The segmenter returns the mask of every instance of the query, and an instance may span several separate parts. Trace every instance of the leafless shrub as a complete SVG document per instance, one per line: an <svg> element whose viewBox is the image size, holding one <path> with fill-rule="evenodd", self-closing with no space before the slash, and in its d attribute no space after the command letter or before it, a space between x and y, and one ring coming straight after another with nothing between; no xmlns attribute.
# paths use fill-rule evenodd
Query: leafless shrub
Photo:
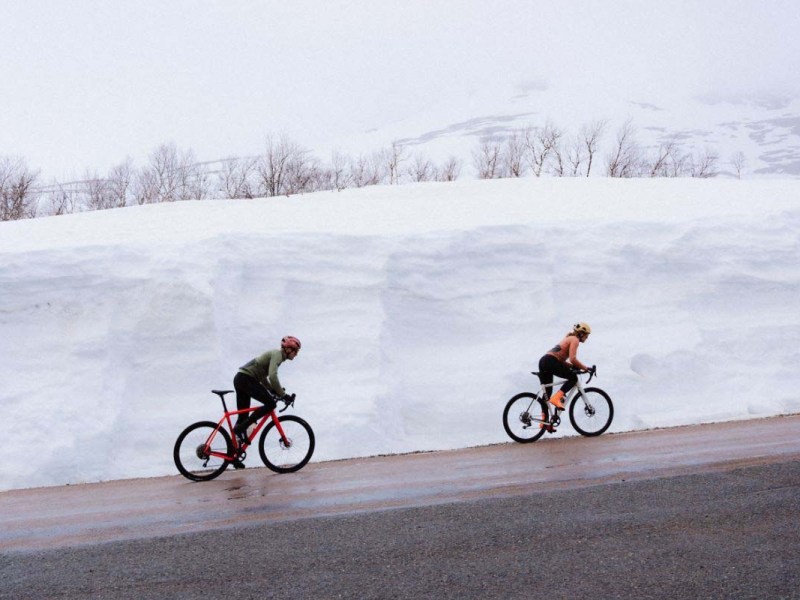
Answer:
<svg viewBox="0 0 800 600"><path fill-rule="evenodd" d="M141 170L137 178L137 185L134 194L138 204L158 202L172 202L181 200L200 199L207 197L209 187L207 174L203 166L197 163L194 154L191 150L179 152L174 143L160 145L150 156L150 163Z"/></svg>
<svg viewBox="0 0 800 600"><path fill-rule="evenodd" d="M0 157L0 221L18 220L35 217L38 198L33 187L39 175L38 171L31 171L24 160L20 158Z"/></svg>
<svg viewBox="0 0 800 600"><path fill-rule="evenodd" d="M407 159L406 154L406 149L396 142L393 142L389 148L379 151L379 155L384 167L384 171L387 175L389 185L395 185L400 183L401 165Z"/></svg>
<svg viewBox="0 0 800 600"><path fill-rule="evenodd" d="M160 201L159 185L158 176L155 170L148 167L143 167L137 174L134 181L132 190L135 203L141 205L155 203Z"/></svg>
<svg viewBox="0 0 800 600"><path fill-rule="evenodd" d="M527 128L524 133L524 141L526 149L526 158L533 174L539 178L545 170L549 159L556 149L563 134L564 133L549 121L542 127Z"/></svg>
<svg viewBox="0 0 800 600"><path fill-rule="evenodd" d="M506 141L502 150L501 157L501 172L503 176L515 178L523 176L526 168L524 160L526 146L523 132L515 131Z"/></svg>
<svg viewBox="0 0 800 600"><path fill-rule="evenodd" d="M557 139L555 144L552 148L551 155L549 172L558 177L564 177L571 174L569 164L568 150L563 148L563 142Z"/></svg>
<svg viewBox="0 0 800 600"><path fill-rule="evenodd" d="M673 139L661 144L653 156L645 160L645 170L650 177L675 177L679 176L683 163L679 147Z"/></svg>
<svg viewBox="0 0 800 600"><path fill-rule="evenodd" d="M295 155L287 164L284 190L283 191L287 196L296 194L307 193L319 190L324 178L324 173L318 160L311 157L307 150L302 150Z"/></svg>
<svg viewBox="0 0 800 600"><path fill-rule="evenodd" d="M421 154L415 154L410 166L407 171L412 182L420 182L436 180L438 176L437 169L433 162L423 155Z"/></svg>
<svg viewBox="0 0 800 600"><path fill-rule="evenodd" d="M455 181L459 177L463 163L455 157L451 156L438 171L437 180L446 182Z"/></svg>
<svg viewBox="0 0 800 600"><path fill-rule="evenodd" d="M712 178L718 175L717 165L718 155L709 149L705 150L690 158L690 176L696 178Z"/></svg>
<svg viewBox="0 0 800 600"><path fill-rule="evenodd" d="M586 125L582 127L579 135L585 153L587 166L585 175L589 178L594 161L599 148L599 144L606 127L606 121L602 120L598 120Z"/></svg>
<svg viewBox="0 0 800 600"><path fill-rule="evenodd" d="M256 171L256 159L252 158L239 158L231 157L222 161L220 169L217 174L218 180L218 188L225 198L232 199L249 199L254 197L253 192L254 185L253 181Z"/></svg>
<svg viewBox="0 0 800 600"><path fill-rule="evenodd" d="M379 153L374 153L370 155L360 155L351 161L350 166L350 179L353 186L359 188L371 185L376 185L380 183L384 180L384 167Z"/></svg>
<svg viewBox="0 0 800 600"><path fill-rule="evenodd" d="M40 208L42 214L49 216L56 216L60 215L71 214L80 209L82 202L82 194L78 189L72 186L64 185L60 185L56 183L49 191L45 193Z"/></svg>
<svg viewBox="0 0 800 600"><path fill-rule="evenodd" d="M615 145L608 158L607 167L607 176L612 177L627 178L640 176L641 168L644 161L641 149L635 138L635 130L630 119L618 131Z"/></svg>
<svg viewBox="0 0 800 600"><path fill-rule="evenodd" d="M132 195L132 189L134 181L136 175L132 159L128 158L125 161L114 167L110 171L106 181L112 207L120 208L127 206L130 202Z"/></svg>
<svg viewBox="0 0 800 600"><path fill-rule="evenodd" d="M271 136L267 138L266 149L262 157L257 161L256 168L259 195L269 197L293 194L308 191L309 182L313 180L317 162L309 157L310 152L283 135L276 139Z"/></svg>
<svg viewBox="0 0 800 600"><path fill-rule="evenodd" d="M96 172L87 171L84 176L83 187L84 185L83 198L83 207L87 210L102 210L114 207L114 198L110 187L107 180L99 177Z"/></svg>
<svg viewBox="0 0 800 600"><path fill-rule="evenodd" d="M565 150L568 173L570 176L575 177L583 174L582 169L583 164L587 161L586 151L582 141L578 135L570 140ZM587 170L591 168L588 166Z"/></svg>
<svg viewBox="0 0 800 600"><path fill-rule="evenodd" d="M738 151L730 157L730 165L732 166L735 175L737 179L741 179L741 177L746 166L746 157L742 151Z"/></svg>
<svg viewBox="0 0 800 600"><path fill-rule="evenodd" d="M477 151L473 151L473 163L479 179L490 179L499 178L501 175L500 165L501 149L498 143L485 140L481 142Z"/></svg>
<svg viewBox="0 0 800 600"><path fill-rule="evenodd" d="M331 160L329 172L330 174L330 188L340 191L352 185L352 174L348 168L349 162L348 158L339 152L335 150L331 156Z"/></svg>

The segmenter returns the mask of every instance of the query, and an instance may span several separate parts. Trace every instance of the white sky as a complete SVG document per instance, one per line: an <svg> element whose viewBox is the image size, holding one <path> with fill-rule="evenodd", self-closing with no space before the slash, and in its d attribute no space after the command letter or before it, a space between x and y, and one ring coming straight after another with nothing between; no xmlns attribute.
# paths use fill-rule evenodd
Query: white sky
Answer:
<svg viewBox="0 0 800 600"><path fill-rule="evenodd" d="M234 1L0 0L0 155L22 156L48 178L81 177L87 168L104 172L130 155L140 164L158 144L173 141L182 149L191 148L202 161L259 151L267 134L284 132L308 146L379 126L425 110L431 103L459 103L472 92L533 81L593 93L612 88L656 99L663 94L798 93L800 11L793 0L666 0L658 2L569 0L564 2L517 0L379 0Z"/></svg>

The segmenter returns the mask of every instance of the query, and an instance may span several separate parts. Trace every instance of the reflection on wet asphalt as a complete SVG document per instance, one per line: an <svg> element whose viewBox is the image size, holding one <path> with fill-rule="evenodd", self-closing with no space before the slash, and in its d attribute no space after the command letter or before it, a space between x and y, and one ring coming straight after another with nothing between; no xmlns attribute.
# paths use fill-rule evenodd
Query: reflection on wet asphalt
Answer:
<svg viewBox="0 0 800 600"><path fill-rule="evenodd" d="M211 482L191 482L179 476L117 481L103 483L0 492L0 551L41 549L159 536L321 516L450 503L490 497L510 497L540 491L573 489L606 482L648 479L670 475L724 469L800 458L800 415L601 436L597 438L557 438L524 445L512 443L454 451L380 457L310 464L298 473L279 475L265 468L248 467L245 471L227 471Z"/></svg>

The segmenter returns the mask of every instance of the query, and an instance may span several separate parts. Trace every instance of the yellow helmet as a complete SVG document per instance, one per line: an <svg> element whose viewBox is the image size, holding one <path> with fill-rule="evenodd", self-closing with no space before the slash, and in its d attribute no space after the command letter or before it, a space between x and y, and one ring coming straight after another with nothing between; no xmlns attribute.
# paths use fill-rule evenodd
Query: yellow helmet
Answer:
<svg viewBox="0 0 800 600"><path fill-rule="evenodd" d="M591 334L591 328L587 323L583 322L579 322L574 325L573 330L574 333L583 333L587 335Z"/></svg>

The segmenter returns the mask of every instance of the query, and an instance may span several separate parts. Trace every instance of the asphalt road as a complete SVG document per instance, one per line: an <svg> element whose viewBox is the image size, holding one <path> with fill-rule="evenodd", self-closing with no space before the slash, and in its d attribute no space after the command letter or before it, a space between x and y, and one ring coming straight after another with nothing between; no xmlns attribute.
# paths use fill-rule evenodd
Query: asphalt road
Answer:
<svg viewBox="0 0 800 600"><path fill-rule="evenodd" d="M595 439L563 438L526 445L508 444L460 451L313 464L297 474L278 476L260 468L224 474L215 482L195 484L171 477L0 493L0 598L469 598L800 598L800 416L780 418L605 436Z"/></svg>

